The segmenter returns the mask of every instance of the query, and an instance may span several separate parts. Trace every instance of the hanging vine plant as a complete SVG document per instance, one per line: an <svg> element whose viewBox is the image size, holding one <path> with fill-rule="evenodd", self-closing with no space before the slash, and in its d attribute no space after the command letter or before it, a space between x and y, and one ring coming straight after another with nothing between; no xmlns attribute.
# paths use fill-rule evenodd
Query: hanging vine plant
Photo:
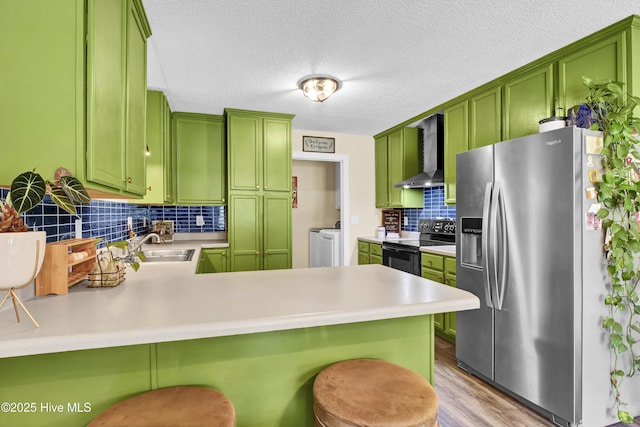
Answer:
<svg viewBox="0 0 640 427"><path fill-rule="evenodd" d="M585 104L591 111L592 129L601 130L605 136L602 153L603 177L598 186L598 201L602 204L597 214L601 220L603 228L606 232L604 244L608 273L612 282L603 301L609 311L602 321L602 327L608 332L612 356L610 376L618 419L624 423L630 424L634 422L632 415L624 409L627 404L620 392L624 379L640 374L640 285L639 255L640 251L639 220L640 216L640 178L637 166L640 158L638 132L640 125L640 119L634 115L634 110L640 103L640 98L625 93L620 82L597 82L583 76L584 83L590 91Z"/></svg>

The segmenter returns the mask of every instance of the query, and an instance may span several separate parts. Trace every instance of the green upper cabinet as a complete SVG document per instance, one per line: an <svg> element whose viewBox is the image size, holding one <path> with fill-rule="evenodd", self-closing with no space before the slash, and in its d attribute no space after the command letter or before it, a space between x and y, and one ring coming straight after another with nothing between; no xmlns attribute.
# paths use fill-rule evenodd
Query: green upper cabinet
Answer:
<svg viewBox="0 0 640 427"><path fill-rule="evenodd" d="M469 146L469 101L464 101L448 107L444 111L444 150L445 168L444 172L445 186L445 204L456 204L456 155L467 150Z"/></svg>
<svg viewBox="0 0 640 427"><path fill-rule="evenodd" d="M145 156L146 110L146 40L150 34L142 6L138 1L116 0L94 1L88 1L87 74L87 180L135 195L144 195L146 188Z"/></svg>
<svg viewBox="0 0 640 427"><path fill-rule="evenodd" d="M292 115L259 112L229 109L225 109L227 132L229 179L229 191L274 191L291 192L291 125Z"/></svg>
<svg viewBox="0 0 640 427"><path fill-rule="evenodd" d="M171 174L173 173L171 152L170 113L166 98L162 92L156 91L147 91L146 133L146 146L149 150L146 165L146 179L147 187L145 196L138 202L152 204L173 203L172 193L173 194Z"/></svg>
<svg viewBox="0 0 640 427"><path fill-rule="evenodd" d="M184 205L221 205L226 203L226 148L224 122L224 118L220 116L190 113L174 112L172 116L173 144L175 159L176 203Z"/></svg>
<svg viewBox="0 0 640 427"><path fill-rule="evenodd" d="M263 149L263 185L265 191L278 191L291 193L292 178L292 171L291 122L291 118L280 119L268 117L263 119L263 136L264 140Z"/></svg>
<svg viewBox="0 0 640 427"><path fill-rule="evenodd" d="M171 112L169 104L165 97L162 118L164 130L163 169L163 178L164 202L172 204L176 202L176 180L175 175L176 167L175 150L174 150Z"/></svg>
<svg viewBox="0 0 640 427"><path fill-rule="evenodd" d="M144 150L146 103L146 40L150 31L140 0L68 0L60 1L34 0L3 2L0 17L0 37L13 42L0 44L0 140L6 141L4 155L12 160L0 170L0 185L8 185L17 174L33 168L50 180L58 167L67 167L95 195L141 196L144 192Z"/></svg>
<svg viewBox="0 0 640 427"><path fill-rule="evenodd" d="M558 62L558 95L559 107L564 108L565 114L571 107L584 102L589 91L583 84L582 75L597 80L614 80L626 83L626 31L610 37L577 50L561 58Z"/></svg>
<svg viewBox="0 0 640 427"><path fill-rule="evenodd" d="M498 86L481 92L475 95L468 100L462 101L445 108L444 113L444 130L445 146L444 150L445 168L445 204L456 204L456 154L469 150L501 141L501 127L502 87Z"/></svg>
<svg viewBox="0 0 640 427"><path fill-rule="evenodd" d="M525 72L505 82L504 87L503 129L504 141L536 133L539 131L539 121L552 116L554 112L553 79L553 65L549 64L530 71Z"/></svg>
<svg viewBox="0 0 640 427"><path fill-rule="evenodd" d="M498 86L484 91L475 96L471 97L469 104L469 150L496 143L502 140L502 87Z"/></svg>
<svg viewBox="0 0 640 427"><path fill-rule="evenodd" d="M376 208L418 208L423 207L423 189L409 189L395 188L394 184L416 175L420 172L420 159L419 132L417 128L403 128L375 139L376 201Z"/></svg>
<svg viewBox="0 0 640 427"><path fill-rule="evenodd" d="M128 7L127 25L128 23L126 51L127 55L126 113L125 174L127 183L125 189L132 193L144 195L146 190L146 103L147 85L146 81L147 69L147 33L145 29L144 13L139 9L137 3L131 2Z"/></svg>

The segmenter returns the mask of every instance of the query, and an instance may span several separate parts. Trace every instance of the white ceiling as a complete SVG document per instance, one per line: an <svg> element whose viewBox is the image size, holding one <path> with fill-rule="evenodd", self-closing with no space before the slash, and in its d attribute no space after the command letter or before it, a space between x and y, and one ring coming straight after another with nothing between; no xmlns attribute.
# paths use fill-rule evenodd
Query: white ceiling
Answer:
<svg viewBox="0 0 640 427"><path fill-rule="evenodd" d="M467 0L461 1L426 0L142 0L153 32L148 45L148 87L166 92L172 110L222 115L224 107L295 114L293 129L373 135L411 118L488 81L635 13L640 15L640 0L584 0L577 2L561 0ZM343 88L323 103L310 102L297 88L298 79L313 73L329 74L343 80Z"/></svg>

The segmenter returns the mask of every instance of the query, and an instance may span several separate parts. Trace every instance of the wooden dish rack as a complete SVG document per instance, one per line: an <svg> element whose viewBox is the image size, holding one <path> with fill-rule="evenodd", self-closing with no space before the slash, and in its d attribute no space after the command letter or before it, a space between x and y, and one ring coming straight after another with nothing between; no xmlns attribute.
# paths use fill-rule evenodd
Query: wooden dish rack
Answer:
<svg viewBox="0 0 640 427"><path fill-rule="evenodd" d="M71 239L50 243L46 246L45 256L42 267L36 279L36 295L41 296L51 294L64 295L68 294L68 288L78 283L87 278L96 261L96 239ZM75 254L84 253L80 259L72 259L77 256Z"/></svg>

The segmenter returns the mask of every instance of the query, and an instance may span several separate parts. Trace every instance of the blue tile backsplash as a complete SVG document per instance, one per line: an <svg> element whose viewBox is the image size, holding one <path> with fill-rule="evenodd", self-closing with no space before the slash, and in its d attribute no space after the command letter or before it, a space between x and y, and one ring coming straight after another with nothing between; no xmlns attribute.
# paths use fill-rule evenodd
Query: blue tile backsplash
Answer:
<svg viewBox="0 0 640 427"><path fill-rule="evenodd" d="M53 242L75 237L75 222L79 217L82 221L82 238L102 237L109 242L119 241L128 238L127 217L132 217L133 231L138 234L143 234L147 232L153 220L174 220L175 232L209 232L225 230L225 206L152 206L128 203L124 201L106 200L93 200L89 205L77 205L78 217L69 214L62 210L46 196L43 202L28 212L21 215L31 230L47 231L47 242ZM203 215L205 226L196 226L196 215ZM0 197L3 201L8 194L8 189L0 188ZM146 218L147 227L143 226ZM105 241L98 245L103 246Z"/></svg>
<svg viewBox="0 0 640 427"><path fill-rule="evenodd" d="M446 206L444 202L444 187L424 188L424 206L422 209L418 208L408 208L402 209L402 213L403 217L408 218L408 225L405 225L401 228L406 231L418 231L417 229L418 223L420 219L451 218L456 219L456 210L455 206Z"/></svg>

